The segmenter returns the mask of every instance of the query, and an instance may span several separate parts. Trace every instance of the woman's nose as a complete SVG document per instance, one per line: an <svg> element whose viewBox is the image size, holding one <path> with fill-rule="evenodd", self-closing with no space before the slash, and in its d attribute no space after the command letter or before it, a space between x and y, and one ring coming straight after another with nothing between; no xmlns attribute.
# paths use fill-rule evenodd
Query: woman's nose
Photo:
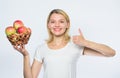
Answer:
<svg viewBox="0 0 120 78"><path fill-rule="evenodd" d="M56 27L59 27L60 25L59 21L58 23L57 21L55 24Z"/></svg>

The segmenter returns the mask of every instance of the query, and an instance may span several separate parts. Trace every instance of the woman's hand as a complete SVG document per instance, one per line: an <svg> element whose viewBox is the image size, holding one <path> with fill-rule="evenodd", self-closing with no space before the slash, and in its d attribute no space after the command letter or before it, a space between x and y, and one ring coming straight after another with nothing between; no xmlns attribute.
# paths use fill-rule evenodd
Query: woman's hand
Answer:
<svg viewBox="0 0 120 78"><path fill-rule="evenodd" d="M77 35L73 36L73 42L78 45L83 46L85 46L85 41L87 40L85 40L83 35L80 29L80 27L78 30L80 35Z"/></svg>
<svg viewBox="0 0 120 78"><path fill-rule="evenodd" d="M81 31L80 32L80 28L79 31L80 35L73 36L73 42L78 45L80 46L84 46L85 47L84 51L84 55L90 55L101 56L105 56L110 57L115 55L115 50L108 46L103 44L98 43L84 39L84 37Z"/></svg>
<svg viewBox="0 0 120 78"><path fill-rule="evenodd" d="M25 45L18 45L20 46L16 45L12 46L15 47L13 48L20 52L23 56L25 56L29 55L29 54L25 48Z"/></svg>

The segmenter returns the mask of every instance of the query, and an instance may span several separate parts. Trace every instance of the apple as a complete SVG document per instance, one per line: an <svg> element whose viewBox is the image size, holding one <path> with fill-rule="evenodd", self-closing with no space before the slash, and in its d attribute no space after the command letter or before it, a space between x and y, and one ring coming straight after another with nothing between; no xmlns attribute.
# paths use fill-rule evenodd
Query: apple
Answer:
<svg viewBox="0 0 120 78"><path fill-rule="evenodd" d="M27 28L25 26L21 26L23 27L19 27L17 30L17 33L20 34L27 33Z"/></svg>
<svg viewBox="0 0 120 78"><path fill-rule="evenodd" d="M9 36L16 33L16 29L12 26L10 26L6 28L5 31L6 35Z"/></svg>
<svg viewBox="0 0 120 78"><path fill-rule="evenodd" d="M13 26L16 30L17 29L20 27L24 26L23 22L20 20L15 20L13 24Z"/></svg>

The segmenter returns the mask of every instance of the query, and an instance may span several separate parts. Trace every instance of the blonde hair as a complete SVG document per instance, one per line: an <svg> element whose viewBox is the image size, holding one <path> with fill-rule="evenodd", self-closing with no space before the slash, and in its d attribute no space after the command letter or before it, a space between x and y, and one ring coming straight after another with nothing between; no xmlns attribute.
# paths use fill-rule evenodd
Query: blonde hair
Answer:
<svg viewBox="0 0 120 78"><path fill-rule="evenodd" d="M67 22L68 24L69 22L69 26L70 25L70 21L69 16L66 14L67 13L60 9L55 9L51 11L48 16L47 21L47 26L49 38L48 37L47 43L49 43L53 40L53 36L51 32L48 27L48 24L50 20L50 18L53 13L60 14L64 16ZM70 37L68 33L69 31L70 26L69 27L66 29L65 34L65 40L68 41L70 40Z"/></svg>

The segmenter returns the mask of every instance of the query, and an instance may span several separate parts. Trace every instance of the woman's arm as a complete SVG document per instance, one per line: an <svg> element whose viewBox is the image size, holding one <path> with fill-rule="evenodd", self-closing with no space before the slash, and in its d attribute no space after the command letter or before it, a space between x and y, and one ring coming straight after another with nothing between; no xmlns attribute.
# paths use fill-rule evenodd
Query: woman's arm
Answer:
<svg viewBox="0 0 120 78"><path fill-rule="evenodd" d="M32 75L30 63L30 59L28 54L27 56L23 56L24 58L23 57L23 62L24 66L23 64L23 70L24 78L33 78Z"/></svg>
<svg viewBox="0 0 120 78"><path fill-rule="evenodd" d="M39 72L42 66L42 63L41 63L36 60L33 61L32 68L30 64L30 59L29 54L25 48L25 46L23 45L19 45L21 46L12 46L23 55L23 70L24 78L37 78Z"/></svg>
<svg viewBox="0 0 120 78"><path fill-rule="evenodd" d="M103 56L110 57L115 55L115 50L114 50L110 47L106 45L98 43L93 42L91 41L85 40L84 45L85 46L84 51L84 55L90 55L99 56Z"/></svg>
<svg viewBox="0 0 120 78"><path fill-rule="evenodd" d="M85 39L81 31L80 32L80 28L79 31L80 35L74 36L73 37L73 42L78 45L80 46L84 46L85 48L84 49L84 53L82 54L87 55L103 56L110 56L108 57L116 55L115 54L115 50L114 50L110 47L106 45L94 42L90 41Z"/></svg>
<svg viewBox="0 0 120 78"><path fill-rule="evenodd" d="M41 63L34 59L32 66L32 74L33 78L37 78L39 74L42 67L42 63Z"/></svg>

